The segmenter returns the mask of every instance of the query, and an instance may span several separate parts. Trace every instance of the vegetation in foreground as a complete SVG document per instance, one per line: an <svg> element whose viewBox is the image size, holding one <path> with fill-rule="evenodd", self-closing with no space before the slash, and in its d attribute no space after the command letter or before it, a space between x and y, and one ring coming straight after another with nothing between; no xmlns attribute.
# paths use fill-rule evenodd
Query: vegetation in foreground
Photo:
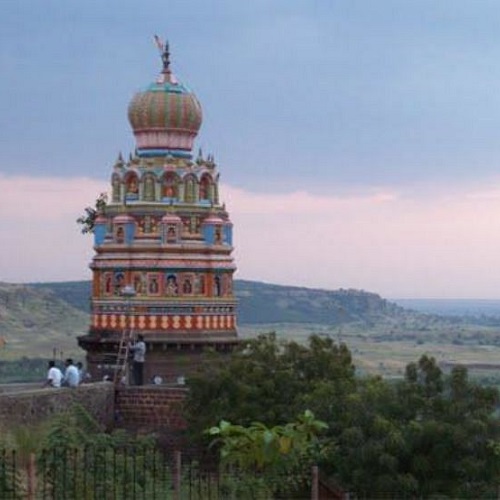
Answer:
<svg viewBox="0 0 500 500"><path fill-rule="evenodd" d="M291 499L294 491L305 492L310 486L310 471L304 476L306 462L311 464L315 453L316 435L324 426L308 411L295 422L269 430L260 424L247 429L224 422L206 432L222 444L223 458L218 465L212 453L210 462L205 463L186 461L178 468L171 452L160 448L152 436L135 437L123 431L105 433L80 405L75 405L39 427L13 427L0 433L0 498L19 500L27 498L49 498L55 500L98 500L104 498L143 499L161 498L166 499L178 498L196 500L211 498L223 500L269 500L273 498ZM253 466L255 460L264 467L258 470Z"/></svg>
<svg viewBox="0 0 500 500"><path fill-rule="evenodd" d="M307 408L329 426L320 437L321 446L327 451L318 456L318 464L345 489L356 493L359 498L495 498L500 480L500 423L498 415L499 394L496 388L479 386L470 380L464 367L454 367L446 377L432 357L422 356L419 361L408 364L403 381L388 381L376 376L357 377L350 353L346 346L318 336L312 336L307 346L287 341L278 341L273 333L247 342L240 351L213 370L208 376L191 379L188 405L188 417L192 436L200 446L207 444L203 430L222 420L230 421L232 425L249 426L254 422L270 427L290 422Z"/></svg>
<svg viewBox="0 0 500 500"><path fill-rule="evenodd" d="M279 341L273 333L249 341L230 358L214 364L209 374L188 380L190 389L187 403L188 437L199 449L218 449L223 464L237 469L243 474L231 476L223 485L229 498L303 498L310 485L311 464L317 464L330 479L360 499L397 498L495 498L500 484L500 443L499 394L496 388L479 386L469 379L466 369L457 366L446 376L432 357L424 356L407 366L404 379L388 381L376 376L357 376L349 348L328 338L312 335L306 345L288 341ZM128 488L150 488L160 460L152 462L150 453L139 446L141 442L122 433L105 434L80 410L59 416L35 438L25 429L1 434L4 446L18 448L20 458L41 450L36 445L53 453L41 455L37 465L44 473L43 485L54 492L64 480L76 488L91 481L99 486L85 498L95 498L106 488L126 484ZM98 453L72 455L70 471L88 471L88 477L77 474L61 477L69 457L59 449L84 451L87 446L94 446ZM15 473L21 489L28 476L18 469ZM134 477L130 468L132 463L140 463L141 473ZM159 487L171 492L171 475ZM109 470L100 466L104 463L116 464Z"/></svg>

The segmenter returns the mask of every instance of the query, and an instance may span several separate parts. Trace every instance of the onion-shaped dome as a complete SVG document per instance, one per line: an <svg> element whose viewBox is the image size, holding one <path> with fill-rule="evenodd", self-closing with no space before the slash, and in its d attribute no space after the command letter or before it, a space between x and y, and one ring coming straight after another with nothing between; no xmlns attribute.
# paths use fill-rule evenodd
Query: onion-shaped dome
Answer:
<svg viewBox="0 0 500 500"><path fill-rule="evenodd" d="M158 154L171 154L175 156L184 156L192 150L194 140L200 128L202 120L202 110L199 102L194 93L186 86L176 80L169 67L168 44L164 49L162 56L164 68L157 82L153 83L144 91L135 94L129 105L128 112L128 117L134 133L139 155Z"/></svg>

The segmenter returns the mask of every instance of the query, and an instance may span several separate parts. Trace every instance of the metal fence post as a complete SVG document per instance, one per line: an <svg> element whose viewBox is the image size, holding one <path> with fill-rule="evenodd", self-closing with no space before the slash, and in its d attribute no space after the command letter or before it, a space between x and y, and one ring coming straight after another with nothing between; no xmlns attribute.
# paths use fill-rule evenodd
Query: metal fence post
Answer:
<svg viewBox="0 0 500 500"><path fill-rule="evenodd" d="M174 500L181 500L181 476L182 460L182 456L180 451L174 451L174 468L173 472L174 478L173 476L174 494Z"/></svg>
<svg viewBox="0 0 500 500"><path fill-rule="evenodd" d="M319 476L318 465L313 465L311 473L312 473L311 488L311 500L319 500Z"/></svg>
<svg viewBox="0 0 500 500"><path fill-rule="evenodd" d="M36 461L34 453L29 453L28 464L27 477L28 483L27 500L35 500L36 496Z"/></svg>

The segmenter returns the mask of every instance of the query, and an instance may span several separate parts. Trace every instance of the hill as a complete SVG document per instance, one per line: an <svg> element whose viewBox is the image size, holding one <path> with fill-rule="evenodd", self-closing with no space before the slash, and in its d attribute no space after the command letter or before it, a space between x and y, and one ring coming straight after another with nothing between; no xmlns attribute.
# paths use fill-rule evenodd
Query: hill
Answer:
<svg viewBox="0 0 500 500"><path fill-rule="evenodd" d="M273 330L280 336L302 341L312 333L330 335L347 344L357 359L357 364L369 371L388 375L401 374L406 363L415 360L423 353L434 355L443 363L489 364L495 366L500 352L500 318L491 317L486 318L446 317L409 310L374 293L357 290L326 290L268 284L238 279L235 283L235 292L239 302L239 331L242 338ZM16 359L24 356L50 358L55 351L57 356L69 355L82 360L85 354L77 346L76 337L85 333L89 323L89 299L91 290L89 280L57 283L40 283L25 285L0 283L0 338L5 338L7 343L4 349L0 349L0 359Z"/></svg>
<svg viewBox="0 0 500 500"><path fill-rule="evenodd" d="M238 315L240 324L297 323L339 325L350 323L363 324L367 326L371 326L388 318L401 318L405 313L403 308L382 298L378 294L351 289L346 290L342 289L333 291L300 287L278 285L242 280L236 280L235 285L235 292L239 300Z"/></svg>
<svg viewBox="0 0 500 500"><path fill-rule="evenodd" d="M234 286L236 295L239 301L238 308L238 320L240 324L307 323L337 325L354 322L368 325L372 325L387 317L394 318L404 315L404 309L384 299L376 294L352 289L335 291L269 284L245 280L236 280ZM50 290L53 294L73 307L84 312L89 312L89 299L91 291L90 281L75 281L71 282L41 283L28 285L37 290Z"/></svg>
<svg viewBox="0 0 500 500"><path fill-rule="evenodd" d="M9 357L29 355L51 356L54 348L59 352L78 352L75 338L88 328L91 281L73 281L71 282L37 283L24 285L0 283L0 337L7 341ZM342 290L332 291L266 284L257 282L240 280L235 282L235 292L239 300L239 325L316 324L334 326L353 324L366 328L379 324L398 323L408 315L403 308L388 301L375 294L356 290Z"/></svg>
<svg viewBox="0 0 500 500"><path fill-rule="evenodd" d="M26 285L0 283L0 337L6 342L5 357L19 357L23 355L35 355L47 357L51 357L55 348L58 356L77 352L78 348L74 339L85 332L88 322L88 314L70 305L49 288L33 287Z"/></svg>

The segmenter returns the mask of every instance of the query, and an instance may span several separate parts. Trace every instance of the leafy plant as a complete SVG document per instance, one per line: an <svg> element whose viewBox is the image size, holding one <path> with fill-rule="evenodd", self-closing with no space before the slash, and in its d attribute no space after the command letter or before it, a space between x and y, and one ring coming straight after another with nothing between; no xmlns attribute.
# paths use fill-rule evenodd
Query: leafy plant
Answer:
<svg viewBox="0 0 500 500"><path fill-rule="evenodd" d="M291 498L294 493L302 493L310 484L311 467L319 458L322 452L322 447L316 436L328 427L325 423L316 419L311 411L306 410L295 422L269 427L262 423L255 422L248 426L235 425L223 420L216 426L212 427L205 432L213 438L212 445L218 445L220 449L221 460L223 465L236 468L246 474L242 484L252 484L256 490L281 494Z"/></svg>
<svg viewBox="0 0 500 500"><path fill-rule="evenodd" d="M84 209L85 214L78 218L76 222L81 225L81 234L91 233L94 231L95 221L98 215L103 212L107 203L107 193L101 193L96 200L93 207L89 206Z"/></svg>

